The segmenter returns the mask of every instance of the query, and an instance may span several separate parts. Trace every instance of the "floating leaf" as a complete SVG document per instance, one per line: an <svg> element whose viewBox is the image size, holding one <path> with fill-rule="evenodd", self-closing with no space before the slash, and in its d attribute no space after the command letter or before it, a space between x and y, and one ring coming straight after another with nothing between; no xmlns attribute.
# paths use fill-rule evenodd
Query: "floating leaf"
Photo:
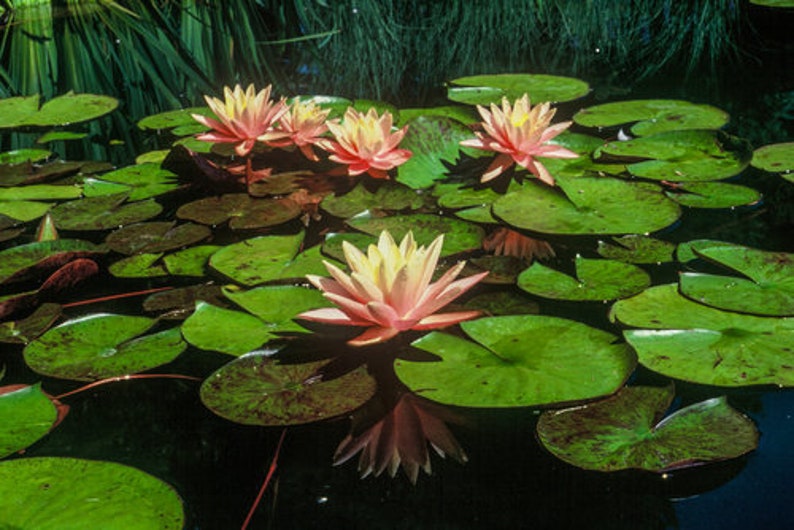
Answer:
<svg viewBox="0 0 794 530"><path fill-rule="evenodd" d="M673 243L645 236L631 234L620 237L612 238L611 242L599 241L597 251L602 257L619 260L630 263L645 264L662 263L674 261L673 253L676 247Z"/></svg>
<svg viewBox="0 0 794 530"><path fill-rule="evenodd" d="M8 202L0 202L0 214L9 217L18 221L27 222L37 219L45 215L50 209L52 205L48 203L37 202L33 201L10 201Z"/></svg>
<svg viewBox="0 0 794 530"><path fill-rule="evenodd" d="M529 299L521 293L510 291L498 291L480 294L469 299L464 305L465 309L482 311L489 316L531 314L539 314L539 307L537 303Z"/></svg>
<svg viewBox="0 0 794 530"><path fill-rule="evenodd" d="M536 182L526 182L518 191L510 192L494 202L492 210L495 216L516 227L542 233L575 235L580 234L620 234L645 233L663 229L676 221L681 213L678 205L664 196L656 186L648 183L633 182L607 177L583 177L570 179L558 179L558 183L566 195L560 194L558 190Z"/></svg>
<svg viewBox="0 0 794 530"><path fill-rule="evenodd" d="M270 325L273 332L294 331L304 331L304 329L292 320L302 312L317 308L328 307L332 305L323 295L321 291L297 286L266 286L245 290L231 286L224 288L224 295L236 304Z"/></svg>
<svg viewBox="0 0 794 530"><path fill-rule="evenodd" d="M759 148L754 151L751 163L753 166L763 170L782 174L787 180L794 182L794 142L788 142L764 146Z"/></svg>
<svg viewBox="0 0 794 530"><path fill-rule="evenodd" d="M434 182L445 178L448 170L443 161L453 162L458 157L461 150L460 141L473 137L471 130L460 122L449 118L430 116L421 116L408 123L408 130L399 147L410 150L412 154L411 158L403 164L399 166L397 180L403 184L415 189L427 188L432 186Z"/></svg>
<svg viewBox="0 0 794 530"><path fill-rule="evenodd" d="M188 246L207 238L213 234L206 226L189 223L177 225L173 222L148 222L128 225L112 232L105 238L105 243L110 249L120 253L129 255L139 253L157 253Z"/></svg>
<svg viewBox="0 0 794 530"><path fill-rule="evenodd" d="M76 186L60 185L52 185L42 184L40 185L34 185L4 188L0 188L0 201L35 200L59 200L79 198L82 193L80 188Z"/></svg>
<svg viewBox="0 0 794 530"><path fill-rule="evenodd" d="M192 107L188 108L168 111L148 116L138 121L138 127L145 130L166 130L189 125L201 125L191 115L196 114L213 117L213 114L208 107ZM202 126L205 130L207 128Z"/></svg>
<svg viewBox="0 0 794 530"><path fill-rule="evenodd" d="M638 469L660 473L736 458L757 448L759 435L752 421L729 406L724 397L711 399L685 407L663 418L673 399L674 394L672 385L665 388L641 387L627 387L608 399L565 410L544 412L538 420L537 430L540 441L552 454L564 461L581 468L599 471L614 471L628 469Z"/></svg>
<svg viewBox="0 0 794 530"><path fill-rule="evenodd" d="M512 101L521 97L525 92L529 94L533 103L550 102L562 102L575 100L588 94L590 89L587 83L578 79L566 77L537 74L497 74L495 75L480 75L457 78L451 81L447 93L449 99L460 103L486 105L493 103L499 104L504 96Z"/></svg>
<svg viewBox="0 0 794 530"><path fill-rule="evenodd" d="M184 527L184 515L180 499L170 486L139 470L122 464L60 457L37 457L12 460L0 463L0 511L3 525L8 528L52 530L61 529L101 528L105 530L178 530Z"/></svg>
<svg viewBox="0 0 794 530"><path fill-rule="evenodd" d="M730 245L730 243L718 240L714 240L700 239L681 243L677 246L675 254L678 261L682 263L686 263L701 258L697 251L714 246L721 246Z"/></svg>
<svg viewBox="0 0 794 530"><path fill-rule="evenodd" d="M710 105L697 104L680 100L649 99L647 100L633 100L608 103L586 108L574 115L573 119L577 124L589 127L608 127L632 123L631 132L639 136L646 136L672 130L701 129L719 129L729 121L729 114Z"/></svg>
<svg viewBox="0 0 794 530"><path fill-rule="evenodd" d="M637 352L641 364L666 376L702 384L725 386L740 386L770 384L794 387L794 318L759 317L723 311L691 301L678 293L676 283L652 287L634 297L616 302L610 312L610 320L629 326L649 329L625 330L624 336Z"/></svg>
<svg viewBox="0 0 794 530"><path fill-rule="evenodd" d="M128 197L128 201L138 201L158 196L176 190L181 186L176 179L176 174L163 168L157 163L150 162L128 166L102 174L101 180L127 186L133 189Z"/></svg>
<svg viewBox="0 0 794 530"><path fill-rule="evenodd" d="M177 211L177 216L183 219L187 219L207 225L218 225L228 220L231 229L249 229L280 225L300 216L302 212L301 207L291 200L250 197L246 192L238 194L228 194L217 197L210 197L182 205Z"/></svg>
<svg viewBox="0 0 794 530"><path fill-rule="evenodd" d="M518 276L517 283L520 288L532 294L548 298L566 300L581 300L604 301L628 297L641 291L650 285L650 277L645 271L634 265L617 261L598 259L589 259L578 256L575 259L576 274L575 278L536 262Z"/></svg>
<svg viewBox="0 0 794 530"><path fill-rule="evenodd" d="M0 342L11 343L25 344L34 339L48 329L61 315L61 305L52 303L45 303L40 306L30 315L24 319L17 321L0 322Z"/></svg>
<svg viewBox="0 0 794 530"><path fill-rule="evenodd" d="M397 211L407 209L416 209L422 205L423 199L414 190L393 181L385 181L373 191L368 190L364 183L360 182L350 191L341 196L331 195L327 196L322 200L321 208L332 215L342 218L350 218L357 214L370 210L387 210Z"/></svg>
<svg viewBox="0 0 794 530"><path fill-rule="evenodd" d="M55 141L60 141L79 140L87 137L89 133L81 132L83 133L68 131L49 131L36 139L36 144L43 144Z"/></svg>
<svg viewBox="0 0 794 530"><path fill-rule="evenodd" d="M680 277L680 290L683 295L697 302L721 309L766 316L794 316L794 254L764 251L731 244L720 246L711 246L695 251L698 255L712 262L729 268L747 277L743 278L688 272L682 273Z"/></svg>
<svg viewBox="0 0 794 530"><path fill-rule="evenodd" d="M150 200L126 203L127 193L122 194L94 197L65 202L52 209L51 213L58 229L67 230L104 230L149 219L160 213L163 209L157 202Z"/></svg>
<svg viewBox="0 0 794 530"><path fill-rule="evenodd" d="M400 359L395 362L395 370L401 381L423 397L446 404L469 407L493 407L542 406L593 399L613 393L622 386L634 368L635 360L631 350L624 344L616 344L616 336L578 322L550 316L522 315L483 318L461 323L461 327L475 342L442 332L432 332L414 342L413 346L439 356L442 360L435 362L414 362Z"/></svg>
<svg viewBox="0 0 794 530"><path fill-rule="evenodd" d="M178 356L186 347L177 328L171 329L148 335L140 336L151 328L157 321L150 318L108 314L94 314L68 321L48 331L27 345L24 350L25 362L37 373L54 377L77 380L93 380L145 371L169 362Z"/></svg>
<svg viewBox="0 0 794 530"><path fill-rule="evenodd" d="M45 271L56 269L75 259L96 256L108 251L103 247L86 241L70 239L59 239L59 240L30 243L9 248L0 252L0 283L7 283L19 281L34 277Z"/></svg>
<svg viewBox="0 0 794 530"><path fill-rule="evenodd" d="M0 153L0 164L20 164L26 162L39 162L44 160L51 156L52 152L46 149L24 148Z"/></svg>
<svg viewBox="0 0 794 530"><path fill-rule="evenodd" d="M399 125L402 126L419 117L437 117L448 118L466 124L471 124L479 121L479 117L476 111L470 107L463 107L459 105L444 105L442 106L416 108L406 108L400 109L400 120Z"/></svg>
<svg viewBox="0 0 794 530"><path fill-rule="evenodd" d="M625 141L618 141L607 143L599 149L599 154L608 154L613 156L651 159L628 164L626 168L634 176L651 179L679 182L697 182L724 179L738 174L746 168L753 154L748 142L720 131L700 130L671 131Z"/></svg>
<svg viewBox="0 0 794 530"><path fill-rule="evenodd" d="M272 327L258 318L245 312L221 308L199 300L193 313L182 325L182 333L186 341L199 348L239 356L257 349L270 340L277 338L271 331Z"/></svg>
<svg viewBox="0 0 794 530"><path fill-rule="evenodd" d="M16 97L0 99L0 129L5 128L13 128L23 126L26 120L32 116L38 111L39 105L39 95L35 95Z"/></svg>
<svg viewBox="0 0 794 530"><path fill-rule="evenodd" d="M143 253L123 258L112 263L108 268L109 272L114 276L120 278L150 278L167 276L168 272L161 260L163 253Z"/></svg>
<svg viewBox="0 0 794 530"><path fill-rule="evenodd" d="M115 110L118 105L118 100L109 96L90 94L77 94L70 92L61 96L56 97L48 101L35 113L29 115L18 125L27 126L61 126L93 120Z"/></svg>
<svg viewBox="0 0 794 530"><path fill-rule="evenodd" d="M40 384L30 386L24 385L9 387L0 386L0 459L28 447L48 433L53 426L58 416L56 407L48 396L41 390Z"/></svg>
<svg viewBox="0 0 794 530"><path fill-rule="evenodd" d="M335 259L341 262L346 261L343 249L343 242L347 241L355 247L359 249L367 249L370 244L377 245L378 238L372 235L355 232L346 232L344 233L330 233L326 235L322 247L322 253Z"/></svg>
<svg viewBox="0 0 794 530"><path fill-rule="evenodd" d="M328 360L301 364L282 364L265 355L257 353L244 356L222 367L206 379L201 388L201 398L204 404L217 415L238 423L253 425L276 426L311 423L345 414L361 406L375 394L376 382L363 366L340 377L328 380L317 376Z"/></svg>
<svg viewBox="0 0 794 530"><path fill-rule="evenodd" d="M666 195L683 206L702 208L729 208L757 204L761 199L761 194L757 190L744 186L719 182L691 182L678 185L673 191L666 191Z"/></svg>
<svg viewBox="0 0 794 530"><path fill-rule="evenodd" d="M163 257L163 263L168 272L172 275L179 276L190 276L203 277L207 274L207 269L210 256L223 247L215 245L202 245L189 248L167 255Z"/></svg>
<svg viewBox="0 0 794 530"><path fill-rule="evenodd" d="M367 214L362 214L348 220L347 224L356 229L378 237L383 230L388 230L397 241L401 240L408 231L412 231L418 245L428 245L438 236L444 234L445 238L441 256L448 256L481 248L484 231L480 226L457 219L428 214L397 215L386 217L373 217Z"/></svg>

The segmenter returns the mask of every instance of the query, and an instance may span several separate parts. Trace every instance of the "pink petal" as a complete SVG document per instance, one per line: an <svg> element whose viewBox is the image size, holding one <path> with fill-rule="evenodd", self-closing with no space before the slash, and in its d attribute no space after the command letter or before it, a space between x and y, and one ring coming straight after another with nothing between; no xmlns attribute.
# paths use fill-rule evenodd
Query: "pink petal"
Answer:
<svg viewBox="0 0 794 530"><path fill-rule="evenodd" d="M332 324L356 326L370 326L371 322L360 320L354 320L349 315L337 308L322 308L304 312L296 316L296 318L312 321Z"/></svg>
<svg viewBox="0 0 794 530"><path fill-rule="evenodd" d="M444 327L481 316L481 311L462 311L464 312L441 313L432 315L419 321L412 329L417 330L435 329Z"/></svg>
<svg viewBox="0 0 794 530"><path fill-rule="evenodd" d="M393 328L371 327L357 337L349 341L348 344L355 346L362 346L371 345L387 341L397 335L399 331Z"/></svg>

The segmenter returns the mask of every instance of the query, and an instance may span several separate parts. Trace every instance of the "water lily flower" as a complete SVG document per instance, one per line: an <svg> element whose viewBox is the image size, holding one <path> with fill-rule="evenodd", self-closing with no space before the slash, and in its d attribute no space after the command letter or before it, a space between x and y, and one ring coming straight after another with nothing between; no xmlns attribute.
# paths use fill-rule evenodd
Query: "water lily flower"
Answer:
<svg viewBox="0 0 794 530"><path fill-rule="evenodd" d="M331 263L324 262L333 279L312 275L306 275L310 282L324 292L324 296L339 307L313 310L300 314L298 318L325 323L368 327L366 331L348 343L357 346L374 344L385 341L406 330L422 330L440 328L479 316L479 310L436 314L437 311L471 288L485 276L487 271L455 281L465 265L465 261L459 262L443 274L437 282L431 283L443 243L443 235L438 237L427 247L418 247L410 230L398 246L388 231L384 230L381 234L377 245L370 245L366 254L347 242L343 243L344 255L352 271L349 275Z"/></svg>
<svg viewBox="0 0 794 530"><path fill-rule="evenodd" d="M298 97L289 107L289 111L280 118L276 130L288 134L286 138L271 141L270 145L277 147L285 147L291 145L297 146L306 158L315 162L320 160L312 147L328 129L326 122L330 109L323 109L316 105L314 101L301 102Z"/></svg>
<svg viewBox="0 0 794 530"><path fill-rule="evenodd" d="M247 156L253 149L257 141L266 143L286 137L287 133L275 130L273 125L289 110L283 99L276 102L270 101L271 84L257 93L252 83L245 91L238 83L233 90L228 87L224 88L225 101L205 95L206 102L218 120L197 114L192 114L193 118L213 130L196 136L199 140L217 143L235 143L235 152L242 157Z"/></svg>
<svg viewBox="0 0 794 530"><path fill-rule="evenodd" d="M341 123L328 122L327 126L336 140L322 139L316 143L322 148L331 153L330 160L347 165L347 173L352 176L367 173L375 178L388 179L387 171L402 164L411 157L412 152L397 147L407 131L407 126L399 130L392 132L393 119L391 113L385 110L381 117L373 107L365 115L351 107L347 110Z"/></svg>
<svg viewBox="0 0 794 530"><path fill-rule="evenodd" d="M356 436L348 435L339 445L334 456L334 465L341 465L360 452L358 467L362 479L371 474L378 477L386 469L393 478L401 466L411 482L416 483L420 469L424 470L427 474L431 474L431 462L428 447L428 442L442 458L448 455L462 463L467 461L466 454L441 417L451 415L439 406L409 393L404 393L400 397L395 406L384 416L370 427Z"/></svg>
<svg viewBox="0 0 794 530"><path fill-rule="evenodd" d="M555 252L549 243L543 240L533 238L522 234L514 230L504 227L499 227L486 237L483 241L483 249L496 255L511 256L530 262L535 259L543 259L555 256Z"/></svg>
<svg viewBox="0 0 794 530"><path fill-rule="evenodd" d="M525 94L512 105L505 96L502 100L501 110L496 104L491 104L490 111L478 105L478 110L483 119L481 126L484 132L475 131L477 138L461 141L461 145L499 153L482 176L481 182L487 182L495 178L515 163L527 169L539 179L552 187L556 181L537 157L556 158L578 158L578 154L566 148L547 143L572 125L570 121L549 126L556 110L551 108L548 102L531 107L528 94Z"/></svg>

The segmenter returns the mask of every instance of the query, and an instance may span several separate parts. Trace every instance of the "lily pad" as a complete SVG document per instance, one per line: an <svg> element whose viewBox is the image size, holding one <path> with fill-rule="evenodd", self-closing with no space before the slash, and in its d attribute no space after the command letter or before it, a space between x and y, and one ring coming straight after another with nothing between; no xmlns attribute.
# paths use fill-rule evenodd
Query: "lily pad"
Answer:
<svg viewBox="0 0 794 530"><path fill-rule="evenodd" d="M81 189L77 186L40 184L36 185L0 188L0 201L35 200L62 200L79 198L82 193Z"/></svg>
<svg viewBox="0 0 794 530"><path fill-rule="evenodd" d="M745 276L745 278L688 272L682 273L679 279L681 293L694 301L724 310L768 316L794 316L794 254L764 251L737 245L726 244L695 250L698 255L712 262L729 268Z"/></svg>
<svg viewBox="0 0 794 530"><path fill-rule="evenodd" d="M27 345L23 352L26 363L37 373L54 377L76 380L93 380L145 371L169 362L178 356L186 347L177 327L153 334L140 336L156 324L156 320L150 318L108 314L92 314L87 316L68 321L48 331Z"/></svg>
<svg viewBox="0 0 794 530"><path fill-rule="evenodd" d="M648 329L625 330L623 335L636 351L641 364L652 370L673 378L704 384L730 387L769 384L794 387L794 318L761 317L724 311L694 302L679 294L676 283L652 287L633 297L615 303L610 312L610 320L629 326Z"/></svg>
<svg viewBox="0 0 794 530"><path fill-rule="evenodd" d="M27 222L37 219L45 215L50 209L52 205L48 203L32 201L10 201L6 202L0 202L0 214L9 217L18 221Z"/></svg>
<svg viewBox="0 0 794 530"><path fill-rule="evenodd" d="M128 197L127 193L88 198L65 202L53 208L51 214L58 229L65 230L105 230L128 224L146 220L157 215L162 211L162 207L156 202L152 200L125 203Z"/></svg>
<svg viewBox="0 0 794 530"><path fill-rule="evenodd" d="M675 189L664 193L671 199L684 206L702 208L729 208L757 204L761 199L761 194L757 190L744 186L719 182L690 182L677 185Z"/></svg>
<svg viewBox="0 0 794 530"><path fill-rule="evenodd" d="M206 276L210 256L223 247L216 245L201 245L195 247L187 248L163 257L163 263L168 272L172 275L177 276L189 276L202 277Z"/></svg>
<svg viewBox="0 0 794 530"><path fill-rule="evenodd" d="M109 96L89 94L77 94L70 92L47 101L39 110L39 95L9 98L0 100L0 128L9 128L29 126L60 126L92 120L111 112L118 106L118 100Z"/></svg>
<svg viewBox="0 0 794 530"><path fill-rule="evenodd" d="M540 441L555 456L575 466L589 470L610 471L637 469L660 473L736 458L757 448L759 435L752 421L729 406L723 396L690 405L664 417L674 398L673 385L666 388L640 387L627 387L608 399L565 410L544 412L538 420L537 430Z"/></svg>
<svg viewBox="0 0 794 530"><path fill-rule="evenodd" d="M551 102L563 102L575 100L589 94L590 86L584 81L575 78L538 74L497 74L495 75L478 75L458 78L451 81L446 95L450 100L466 104L488 105L492 103L500 103L503 97L507 97L511 101L522 97L524 93L529 93L532 103Z"/></svg>
<svg viewBox="0 0 794 530"><path fill-rule="evenodd" d="M234 286L227 286L223 291L225 296L239 306L268 324L273 332L295 331L300 332L306 330L292 320L299 314L312 309L333 306L319 290L306 288L298 286L264 286L246 290L241 290Z"/></svg>
<svg viewBox="0 0 794 530"><path fill-rule="evenodd" d="M469 299L463 306L468 310L478 310L482 311L489 316L510 315L531 314L536 314L540 313L538 304L521 293L510 291L497 291L477 295Z"/></svg>
<svg viewBox="0 0 794 530"><path fill-rule="evenodd" d="M399 147L411 150L412 157L398 168L397 180L405 185L415 189L427 188L432 186L435 181L443 180L449 171L442 161L452 162L458 157L461 150L460 142L473 136L471 130L463 124L454 119L432 116L420 116L408 122L408 130Z"/></svg>
<svg viewBox="0 0 794 530"><path fill-rule="evenodd" d="M263 354L257 353L239 358L224 366L207 378L201 388L201 398L204 404L216 414L234 422L250 425L279 426L306 424L346 414L361 406L376 393L376 380L368 374L365 365L334 379L326 380L318 375L328 360L299 364L283 364Z"/></svg>
<svg viewBox="0 0 794 530"><path fill-rule="evenodd" d="M783 174L784 178L790 181L794 181L794 142L788 142L764 146L759 148L754 151L751 163L754 167L770 172Z"/></svg>
<svg viewBox="0 0 794 530"><path fill-rule="evenodd" d="M702 130L687 130L685 131L669 131L625 141L618 141L607 143L599 149L597 153L621 157L651 159L628 164L626 169L634 176L651 179L679 182L698 182L724 179L738 174L746 168L752 157L751 147L748 142L720 131Z"/></svg>
<svg viewBox="0 0 794 530"><path fill-rule="evenodd" d="M597 250L599 255L606 258L620 260L628 263L645 264L664 263L674 261L675 244L665 241L645 236L630 234L625 236L613 238L609 241L599 241Z"/></svg>
<svg viewBox="0 0 794 530"><path fill-rule="evenodd" d="M258 318L245 312L218 307L203 301L198 301L194 313L184 321L182 328L182 333L186 341L199 348L239 356L257 349L270 340L277 338L271 331L272 327Z"/></svg>
<svg viewBox="0 0 794 530"><path fill-rule="evenodd" d="M461 327L475 342L445 333L433 332L415 341L412 346L439 356L441 361L417 362L398 359L395 363L395 370L401 381L423 397L446 404L469 407L513 407L544 406L588 400L614 393L624 384L636 364L634 355L625 344L616 344L616 336L578 322L550 316L522 315L483 318L461 323Z"/></svg>
<svg viewBox="0 0 794 530"><path fill-rule="evenodd" d="M252 197L245 193L239 193L201 199L181 206L177 211L177 217L208 225L218 225L228 220L231 229L252 229L280 225L300 216L302 212L300 206L291 200L283 199L259 198Z"/></svg>
<svg viewBox="0 0 794 530"><path fill-rule="evenodd" d="M211 256L209 263L210 267L234 281L246 286L255 286L269 281L291 279L302 279L307 274L326 274L319 245L298 254L303 244L304 233L300 232L294 235L278 235L257 237L226 246Z"/></svg>
<svg viewBox="0 0 794 530"><path fill-rule="evenodd" d="M177 225L173 222L148 222L128 225L110 233L105 239L105 243L110 249L120 253L130 255L138 253L157 253L191 245L211 236L212 232L206 226L189 223Z"/></svg>
<svg viewBox="0 0 794 530"><path fill-rule="evenodd" d="M650 277L645 271L634 265L617 261L598 259L589 259L579 256L575 257L576 278L536 262L517 277L517 287L532 294L552 299L604 301L627 297L638 293L650 285Z"/></svg>
<svg viewBox="0 0 794 530"><path fill-rule="evenodd" d="M664 196L658 187L650 183L633 182L607 177L581 177L572 179L558 178L558 184L566 195L553 188L536 182L526 182L520 190L508 193L494 202L492 210L495 216L516 227L542 233L575 235L596 234L629 234L646 233L663 229L676 221L680 214L679 205Z"/></svg>
<svg viewBox="0 0 794 530"><path fill-rule="evenodd" d="M50 327L61 316L61 305L52 303L45 303L40 306L30 315L24 319L17 321L0 322L0 342L9 343L26 344L40 335Z"/></svg>
<svg viewBox="0 0 794 530"><path fill-rule="evenodd" d="M3 526L7 528L51 530L99 528L106 530L178 530L184 527L184 515L181 501L173 489L163 482L137 469L117 463L58 457L37 457L17 459L0 463L0 512Z"/></svg>
<svg viewBox="0 0 794 530"><path fill-rule="evenodd" d="M410 188L392 181L385 181L374 191L368 190L364 183L360 182L350 191L341 196L331 195L325 197L321 204L321 208L332 215L342 218L348 218L369 210L386 210L397 211L407 209L417 209L423 205L423 198Z"/></svg>
<svg viewBox="0 0 794 530"><path fill-rule="evenodd" d="M22 385L18 388L0 387L0 459L26 448L47 434L53 426L58 416L57 409L51 400L41 389L40 385ZM0 522L5 517L3 513Z"/></svg>
<svg viewBox="0 0 794 530"><path fill-rule="evenodd" d="M168 272L161 260L164 253L143 253L123 258L114 262L108 267L108 271L114 276L120 278L151 278L167 276Z"/></svg>
<svg viewBox="0 0 794 530"><path fill-rule="evenodd" d="M35 277L45 271L56 269L75 259L95 256L107 252L107 248L86 241L71 239L59 239L59 240L35 242L13 247L0 251L0 283L7 283L20 281Z"/></svg>
<svg viewBox="0 0 794 530"><path fill-rule="evenodd" d="M167 130L179 127L197 125L205 129L205 127L197 122L192 116L193 113L210 117L215 117L208 107L193 107L188 108L168 111L148 116L138 121L138 127L145 130Z"/></svg>
<svg viewBox="0 0 794 530"><path fill-rule="evenodd" d="M480 226L458 219L428 214L399 215L386 217L374 217L367 214L361 214L347 221L348 226L377 237L384 230L388 230L397 241L401 240L408 231L412 231L416 242L420 245L428 245L442 233L445 237L441 256L448 256L481 248L484 231Z"/></svg>
<svg viewBox="0 0 794 530"><path fill-rule="evenodd" d="M57 131L53 130L46 133L36 139L36 144L43 144L55 141L62 141L79 140L87 137L88 133L83 132L61 131Z"/></svg>
<svg viewBox="0 0 794 530"><path fill-rule="evenodd" d="M101 175L101 180L123 185L132 188L128 200L132 202L155 197L178 189L181 185L176 179L176 174L163 168L157 163L148 162L124 167Z"/></svg>
<svg viewBox="0 0 794 530"><path fill-rule="evenodd" d="M400 109L400 120L399 125L401 126L419 117L437 117L448 118L464 124L472 124L479 121L479 116L477 112L470 107L463 107L459 105L444 105L440 106L415 108L406 108Z"/></svg>
<svg viewBox="0 0 794 530"><path fill-rule="evenodd" d="M20 164L26 162L39 162L44 160L51 156L52 152L46 149L24 148L0 153L0 164Z"/></svg>
<svg viewBox="0 0 794 530"><path fill-rule="evenodd" d="M614 102L598 105L584 109L575 114L573 119L577 124L588 127L609 127L626 124L633 124L630 130L634 135L645 136L673 130L702 129L718 129L728 123L729 115L716 107L679 100L650 99L646 100L634 100Z"/></svg>

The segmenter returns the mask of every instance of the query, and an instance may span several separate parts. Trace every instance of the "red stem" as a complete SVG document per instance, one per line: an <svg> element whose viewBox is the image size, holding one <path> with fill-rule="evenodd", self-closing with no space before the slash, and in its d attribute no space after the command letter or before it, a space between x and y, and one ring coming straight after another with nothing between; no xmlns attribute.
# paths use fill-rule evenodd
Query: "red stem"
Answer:
<svg viewBox="0 0 794 530"><path fill-rule="evenodd" d="M240 530L246 530L257 508L260 503L269 484L276 470L279 455L287 430L285 427L282 431L279 441L272 459L266 476L257 496Z"/></svg>
<svg viewBox="0 0 794 530"><path fill-rule="evenodd" d="M181 379L197 381L201 381L202 379L196 377L178 374L127 374L129 375L118 376L97 381L88 384L71 391L62 394L54 397L58 400L90 389L104 384L135 379L145 379L149 378L153 379L158 378Z"/></svg>
<svg viewBox="0 0 794 530"><path fill-rule="evenodd" d="M173 287L162 287L139 291L112 295L64 304L62 307L66 308L102 302L137 296L140 296L173 289Z"/></svg>

